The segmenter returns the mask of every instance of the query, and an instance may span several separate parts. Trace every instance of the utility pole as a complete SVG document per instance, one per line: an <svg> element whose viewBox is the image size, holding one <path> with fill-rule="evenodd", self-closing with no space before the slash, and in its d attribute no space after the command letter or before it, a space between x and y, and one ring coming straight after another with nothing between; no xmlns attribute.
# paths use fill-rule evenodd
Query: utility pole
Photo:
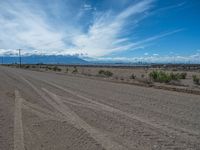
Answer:
<svg viewBox="0 0 200 150"><path fill-rule="evenodd" d="M21 49L19 49L19 66L21 69Z"/></svg>
<svg viewBox="0 0 200 150"><path fill-rule="evenodd" d="M2 58L1 64L3 65L3 55Z"/></svg>

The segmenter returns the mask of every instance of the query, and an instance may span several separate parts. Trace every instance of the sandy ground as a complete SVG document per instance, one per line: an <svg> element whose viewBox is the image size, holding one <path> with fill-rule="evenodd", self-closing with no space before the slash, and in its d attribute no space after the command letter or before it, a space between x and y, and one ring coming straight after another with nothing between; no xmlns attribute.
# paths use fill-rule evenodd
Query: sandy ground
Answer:
<svg viewBox="0 0 200 150"><path fill-rule="evenodd" d="M132 85L119 84L83 78L60 75L44 72L37 72L12 68L0 67L0 150L81 150L96 150L100 149L111 150L136 150L185 149L200 149L200 97L196 95L173 92L150 88L140 87Z"/></svg>
<svg viewBox="0 0 200 150"><path fill-rule="evenodd" d="M107 67L97 66L93 67L89 66L76 66L77 72L75 73L72 72L76 69L75 68L74 66L63 65L24 65L25 69L26 69L37 71L47 72L51 73L56 71L54 71L51 69L46 69L48 68L52 68L56 66L61 70L56 72L59 73L74 76L74 75L86 77L91 78L101 79L103 78L107 80L108 81L120 82L132 84L133 83L148 84L150 81L153 85L157 86L161 86L174 88L178 88L192 90L199 91L200 94L200 86L194 83L193 80L193 75L200 77L200 69L196 68L197 69L190 67L190 69L183 69L187 67L180 68L180 66L172 67L164 68L166 67L159 67L161 68L155 67L149 67L149 68L144 66L142 67L124 67L126 66L118 67L111 67L113 66ZM177 74L178 73L185 73L187 74L186 79L181 79L176 81L172 81L168 83L162 83L154 82L149 78L149 74L153 71L155 71L155 70L159 71L163 71L170 74L171 73ZM113 76L108 78L104 78L104 77L99 75L99 70L109 71L113 73ZM134 75L134 79L133 80L132 75ZM26 66L30 67L26 68Z"/></svg>

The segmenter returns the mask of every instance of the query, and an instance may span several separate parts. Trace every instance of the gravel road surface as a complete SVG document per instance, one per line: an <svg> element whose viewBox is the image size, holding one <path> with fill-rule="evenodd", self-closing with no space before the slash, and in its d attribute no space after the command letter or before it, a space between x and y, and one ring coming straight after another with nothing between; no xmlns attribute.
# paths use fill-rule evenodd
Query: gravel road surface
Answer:
<svg viewBox="0 0 200 150"><path fill-rule="evenodd" d="M167 149L178 150L200 150L200 96L196 95L188 94L130 85L107 82L90 79L50 73L31 71L5 67L0 67L0 150L163 150Z"/></svg>

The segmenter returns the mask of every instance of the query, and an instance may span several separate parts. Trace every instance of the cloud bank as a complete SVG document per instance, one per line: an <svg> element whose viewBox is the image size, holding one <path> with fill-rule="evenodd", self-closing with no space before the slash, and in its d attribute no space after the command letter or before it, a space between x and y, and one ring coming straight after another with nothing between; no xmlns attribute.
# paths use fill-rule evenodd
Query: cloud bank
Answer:
<svg viewBox="0 0 200 150"><path fill-rule="evenodd" d="M111 9L102 11L98 10L95 6L89 3L81 2L79 0L69 1L70 0L62 1L63 0L52 1L26 0L28 1L18 0L9 0L5 1L0 1L0 22L1 26L0 31L0 55L16 55L17 53L16 49L22 49L24 54L29 55L33 54L44 55L72 55L76 54L99 59L115 52L122 51L127 51L136 49L140 47L145 47L145 44L181 31L181 29L160 33L156 35L138 40L129 37L130 31L134 36L134 30L143 19L148 16L154 6L155 0L144 0L132 2L130 5L124 8L119 11L115 11Z"/></svg>
<svg viewBox="0 0 200 150"><path fill-rule="evenodd" d="M145 56L126 58L128 57L100 57L96 59L92 60L92 61L109 62L113 62L130 63L139 63L137 62L144 63L175 63L173 64L184 63L189 64L191 63L200 64L200 53L197 53L186 56L179 55L173 56L169 55L165 55L161 56L157 54L150 55L146 53L145 52Z"/></svg>

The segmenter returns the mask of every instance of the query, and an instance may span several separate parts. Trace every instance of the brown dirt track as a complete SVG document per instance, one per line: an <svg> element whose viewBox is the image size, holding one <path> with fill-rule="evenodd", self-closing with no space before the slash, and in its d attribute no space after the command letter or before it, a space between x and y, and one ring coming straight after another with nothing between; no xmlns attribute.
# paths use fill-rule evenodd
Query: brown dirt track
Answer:
<svg viewBox="0 0 200 150"><path fill-rule="evenodd" d="M200 149L200 95L195 95L182 93L142 87L131 85L113 83L76 77L66 76L50 73L30 71L4 67L0 67L0 150L67 150L87 150L101 149L112 150L141 150L148 150L153 149L157 150L164 149L192 149L196 150Z"/></svg>

